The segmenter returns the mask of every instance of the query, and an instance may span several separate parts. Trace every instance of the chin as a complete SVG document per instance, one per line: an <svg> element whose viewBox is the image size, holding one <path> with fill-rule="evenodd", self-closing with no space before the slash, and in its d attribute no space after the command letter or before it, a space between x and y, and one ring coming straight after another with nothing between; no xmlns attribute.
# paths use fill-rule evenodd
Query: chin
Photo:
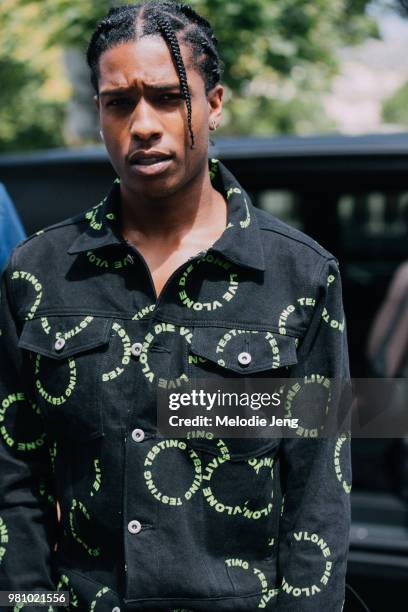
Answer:
<svg viewBox="0 0 408 612"><path fill-rule="evenodd" d="M127 183L131 191L137 195L151 199L159 199L171 196L179 190L182 184L176 184L172 181L163 177L158 177L156 178L150 178L136 181L134 180Z"/></svg>

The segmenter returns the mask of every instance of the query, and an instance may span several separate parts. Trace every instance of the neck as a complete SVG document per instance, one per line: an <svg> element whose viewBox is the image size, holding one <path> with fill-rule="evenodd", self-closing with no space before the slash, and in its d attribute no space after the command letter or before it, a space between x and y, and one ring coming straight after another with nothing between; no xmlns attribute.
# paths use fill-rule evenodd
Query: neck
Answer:
<svg viewBox="0 0 408 612"><path fill-rule="evenodd" d="M142 241L162 241L179 243L185 235L205 230L211 232L211 228L226 227L226 203L222 195L212 187L207 164L204 169L191 181L175 193L161 198L152 198L144 194L136 194L121 184L121 231L125 239L136 245Z"/></svg>

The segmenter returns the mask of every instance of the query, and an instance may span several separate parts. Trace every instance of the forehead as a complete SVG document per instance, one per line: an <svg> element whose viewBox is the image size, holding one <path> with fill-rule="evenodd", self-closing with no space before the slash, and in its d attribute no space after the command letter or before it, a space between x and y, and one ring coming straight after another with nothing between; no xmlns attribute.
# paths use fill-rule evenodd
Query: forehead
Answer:
<svg viewBox="0 0 408 612"><path fill-rule="evenodd" d="M99 89L110 87L128 87L136 82L143 84L178 83L178 76L169 48L161 36L155 35L142 37L136 41L132 41L120 44L102 53L99 62ZM190 73L198 73L190 65L190 51L186 45L181 44L180 48L184 63L189 76L194 76Z"/></svg>

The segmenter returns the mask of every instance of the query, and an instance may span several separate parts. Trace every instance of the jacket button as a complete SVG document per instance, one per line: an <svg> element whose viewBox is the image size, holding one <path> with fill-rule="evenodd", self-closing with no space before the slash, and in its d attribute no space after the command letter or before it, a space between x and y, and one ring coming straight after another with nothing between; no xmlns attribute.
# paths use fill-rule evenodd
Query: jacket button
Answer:
<svg viewBox="0 0 408 612"><path fill-rule="evenodd" d="M252 361L252 357L250 353L246 352L241 352L238 356L238 362L243 366L247 366Z"/></svg>
<svg viewBox="0 0 408 612"><path fill-rule="evenodd" d="M112 612L121 612L120 608L117 606L115 606L112 610Z"/></svg>
<svg viewBox="0 0 408 612"><path fill-rule="evenodd" d="M131 352L134 357L139 357L141 353L143 345L139 342L135 342L131 347Z"/></svg>
<svg viewBox="0 0 408 612"><path fill-rule="evenodd" d="M137 520L133 520L128 523L128 531L133 534L136 534L140 532L142 527L140 522Z"/></svg>
<svg viewBox="0 0 408 612"><path fill-rule="evenodd" d="M61 337L57 339L54 345L54 349L57 351L61 351L64 347L66 343L65 339Z"/></svg>
<svg viewBox="0 0 408 612"><path fill-rule="evenodd" d="M132 431L132 437L135 442L141 442L144 440L145 434L143 430L137 428Z"/></svg>

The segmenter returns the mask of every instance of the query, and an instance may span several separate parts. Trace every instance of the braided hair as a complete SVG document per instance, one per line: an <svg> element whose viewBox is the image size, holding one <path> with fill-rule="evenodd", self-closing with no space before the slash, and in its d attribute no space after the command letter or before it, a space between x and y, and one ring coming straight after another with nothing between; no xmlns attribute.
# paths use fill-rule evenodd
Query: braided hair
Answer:
<svg viewBox="0 0 408 612"><path fill-rule="evenodd" d="M179 39L177 34L181 34L181 41L188 46L191 52L193 65L198 69L204 80L206 94L219 83L221 76L220 59L217 48L218 41L209 22L201 16L189 5L171 0L144 0L137 4L112 7L104 19L98 23L89 43L86 56L91 73L91 83L98 94L99 62L100 56L107 50L124 43L137 40L142 37L156 34L161 35L170 50L180 82L181 94L186 103L188 124L192 149L196 145L192 125L192 107L185 65L181 54Z"/></svg>

